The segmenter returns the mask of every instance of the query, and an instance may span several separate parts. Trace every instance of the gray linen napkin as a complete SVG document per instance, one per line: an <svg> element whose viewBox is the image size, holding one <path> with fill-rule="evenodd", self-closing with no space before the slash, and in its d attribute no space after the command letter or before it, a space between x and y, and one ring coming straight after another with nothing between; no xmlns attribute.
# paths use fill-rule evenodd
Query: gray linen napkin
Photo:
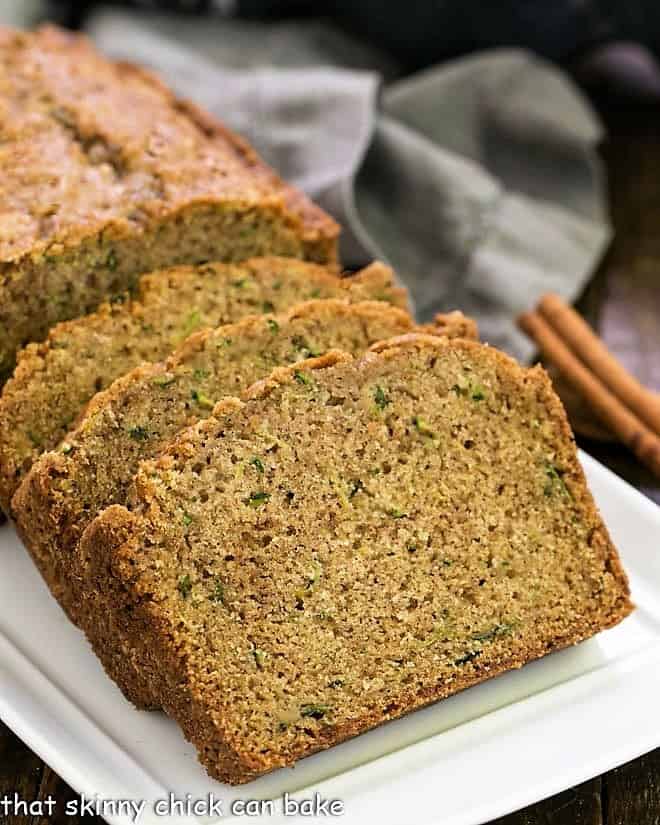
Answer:
<svg viewBox="0 0 660 825"><path fill-rule="evenodd" d="M478 318L484 338L526 361L533 354L530 344L515 329L514 317L550 288L570 300L577 295L600 258L610 236L602 172L594 147L602 135L598 121L581 96L557 69L523 51L500 50L467 57L391 83L397 67L322 23L262 24L220 19L182 22L180 18L102 10L93 15L88 29L101 48L115 57L140 62L157 71L180 94L193 98L247 137L269 163L332 212L344 226L343 263L354 268L378 256L390 262L411 291L420 321L437 311L458 307Z"/></svg>
<svg viewBox="0 0 660 825"><path fill-rule="evenodd" d="M35 25L43 15L46 6L42 0L0 0L0 23L6 25L22 27L27 27Z"/></svg>

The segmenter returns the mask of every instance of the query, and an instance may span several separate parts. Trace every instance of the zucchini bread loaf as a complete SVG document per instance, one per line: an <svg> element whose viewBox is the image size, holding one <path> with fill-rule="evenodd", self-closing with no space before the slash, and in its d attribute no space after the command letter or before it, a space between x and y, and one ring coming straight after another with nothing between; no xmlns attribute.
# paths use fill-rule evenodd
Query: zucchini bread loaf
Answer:
<svg viewBox="0 0 660 825"><path fill-rule="evenodd" d="M23 476L41 452L51 449L61 441L93 394L109 385L113 380L142 362L162 360L197 329L229 323L256 312L281 311L306 298L346 297L350 300L376 299L407 307L406 292L395 285L392 271L381 264L373 264L353 277L341 279L322 266L284 258L253 259L241 265L208 264L195 267L183 266L142 277L136 298L106 303L94 314L55 326L44 343L29 345L19 356L17 368L11 380L4 386L0 402L0 506L8 513L11 499ZM455 316L447 316L447 323L457 325ZM461 324L471 323L461 315Z"/></svg>
<svg viewBox="0 0 660 825"><path fill-rule="evenodd" d="M135 66L114 63L100 56L85 37L48 26L31 34L0 28L0 373L12 370L15 352L28 341L41 340L54 323L90 312L104 299L134 286L138 274L171 265L215 260L238 261L255 255L280 254L329 264L336 260L337 225L301 193L283 183L246 144L206 114L176 98L157 79Z"/></svg>
<svg viewBox="0 0 660 825"><path fill-rule="evenodd" d="M47 453L37 462L14 498L17 526L47 583L71 618L96 638L101 630L98 621L111 613L103 607L89 610L96 593L84 591L86 559L78 550L79 537L96 514L112 503L125 503L128 486L142 459L154 456L184 427L211 414L216 399L241 392L279 364L288 364L339 346L350 352L363 353L371 344L389 336L407 333L414 327L409 314L380 302L348 303L339 299L305 303L280 316L256 316L225 327L195 334L163 364L142 365L94 397L77 429L70 433L57 452ZM104 628L103 662L134 703L142 707L154 707L148 684L139 694L134 691L134 680L122 680L126 657L130 658L130 647L108 628ZM441 335L463 332L463 317L453 313L439 328ZM250 471L258 475L264 470L261 461L255 461Z"/></svg>
<svg viewBox="0 0 660 825"><path fill-rule="evenodd" d="M157 460L143 462L135 479L130 510L114 504L88 527L82 542L93 584L131 642L144 677L168 713L180 723L212 777L241 783L552 651L580 641L622 620L631 609L625 574L587 488L564 411L542 369L524 370L499 352L474 342L411 335L376 346L378 351L356 360L336 352L276 371L246 395L247 400L225 399L208 419L184 431ZM100 651L107 641L101 633L94 641Z"/></svg>

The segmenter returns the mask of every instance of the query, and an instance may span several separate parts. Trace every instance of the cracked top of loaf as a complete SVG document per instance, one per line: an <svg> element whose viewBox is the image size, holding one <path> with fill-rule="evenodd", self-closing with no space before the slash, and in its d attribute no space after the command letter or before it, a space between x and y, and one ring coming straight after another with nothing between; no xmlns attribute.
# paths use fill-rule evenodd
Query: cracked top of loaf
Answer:
<svg viewBox="0 0 660 825"><path fill-rule="evenodd" d="M0 26L0 262L12 262L29 253L42 253L54 246L54 251L100 230L106 223L122 221L139 226L175 212L185 204L219 202L250 208L271 203L283 207L305 241L336 237L338 225L301 193L283 183L245 143L196 106L176 98L157 78L137 66L112 62L98 53L86 37L48 25L29 34Z"/></svg>

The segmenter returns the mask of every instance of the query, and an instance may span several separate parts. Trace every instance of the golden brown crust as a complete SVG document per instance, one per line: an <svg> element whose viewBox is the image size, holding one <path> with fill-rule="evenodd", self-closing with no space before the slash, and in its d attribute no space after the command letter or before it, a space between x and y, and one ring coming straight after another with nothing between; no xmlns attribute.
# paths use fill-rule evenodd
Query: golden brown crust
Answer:
<svg viewBox="0 0 660 825"><path fill-rule="evenodd" d="M261 175L276 188L282 190L285 201L292 213L300 216L303 222L302 229L303 236L311 245L320 243L326 248L322 259L330 262L336 260L336 250L335 246L340 230L336 222L301 191L287 184L269 167L263 161L247 141L226 127L222 122L190 100L175 97L165 84L156 76L142 67L128 62L118 62L117 66L120 73L130 76L137 76L153 84L170 100L172 108L188 118L211 140L231 145L253 173Z"/></svg>
<svg viewBox="0 0 660 825"><path fill-rule="evenodd" d="M424 326L428 329L436 334L440 330L445 330L449 338L465 338L471 340L479 340L479 334L477 322L473 318L466 316L459 310L455 310L448 313L437 313L432 323Z"/></svg>
<svg viewBox="0 0 660 825"><path fill-rule="evenodd" d="M609 533L601 517L587 483L586 477L575 448L566 452L564 457L568 468L565 479L573 497L580 501L595 525L590 541L592 545L598 549L607 569L614 577L619 584L626 599L630 596L629 582ZM538 387L539 399L550 408L555 423L566 442L574 446L575 440L565 408L555 391L549 375L541 365L536 365L530 371L530 375Z"/></svg>
<svg viewBox="0 0 660 825"><path fill-rule="evenodd" d="M301 368L301 364L277 367L264 379L255 383L245 391L244 396L247 400L264 398L283 384L290 383ZM354 361L353 357L348 353L337 350L331 350L321 356L307 359L303 363L304 369L315 370L320 370L333 367L339 364ZM221 401L219 406L213 410L215 416L222 415L227 411Z"/></svg>
<svg viewBox="0 0 660 825"><path fill-rule="evenodd" d="M133 514L118 505L105 510L88 528L82 540L90 557L93 583L109 597L118 626L131 638L139 672L169 714L180 722L186 736L197 746L201 760L211 775L223 781L241 783L355 735L505 671L582 640L622 620L632 609L624 573L587 489L563 409L542 369L524 371L503 354L469 341L445 342L427 335L415 335L387 342L358 362L337 356L305 362L295 370L283 370L247 393L245 402L233 399L216 408L213 417L182 433L157 460L145 463L136 477ZM314 723L307 737L292 737L288 747L277 747L262 740L258 751L233 729L223 712L216 710L195 663L199 639L189 646L186 624L195 613L186 612L178 619L171 595L158 590L159 577L152 574L148 558L154 557L166 577L167 560L153 549L162 542L167 546L171 529L167 508L169 491L185 467L192 466L215 439L249 426L254 416L268 416L270 396L296 384L296 371L313 372L315 380L324 387L326 370L333 394L351 379L390 364L402 363L409 353L427 355L428 369L433 369L434 348L439 359L467 358L475 370L481 358L499 376L505 396L516 391L537 402L545 417L540 421L539 440L554 444L556 462L563 468L548 503L572 511L589 534L576 542L569 570L546 570L568 594L562 575L585 575L585 592L593 587L594 596L582 601L576 613L565 617L551 636L533 624L520 639L514 630L509 641L494 642L473 665L468 656L446 676L388 694L386 706L377 704L357 718L333 724ZM597 574L608 579L607 585L590 579ZM599 587L607 587L607 595L601 599ZM135 679L126 669L123 678ZM259 680L259 667L252 678ZM481 388L474 397L482 398Z"/></svg>
<svg viewBox="0 0 660 825"><path fill-rule="evenodd" d="M27 143L38 133L41 152L30 153L33 165L21 192L2 188L8 199L7 206L29 216L29 204L48 201L53 154L70 129L89 154L95 140L113 152L101 157L100 146L91 160L122 166L123 179L118 193L99 176L94 190L61 192L57 219L48 223L48 232L38 231L33 219L19 224L12 236L0 239L0 261L14 261L23 254L33 254L54 244L74 242L105 225L109 218L125 217L139 204L125 177L140 172L170 184L148 208L153 216L178 207L182 202L220 196L239 201L260 203L265 197L284 199L306 240L315 241L325 237L330 247L338 235L338 225L300 193L282 182L248 144L194 104L177 99L167 87L150 72L127 63L114 64L95 51L87 37L47 25L32 33L14 32L3 40L5 66L15 71L13 93L23 101L22 118L11 126L11 142L5 146L0 167L8 175ZM73 211L67 212L67 197L77 204L79 196L87 199L84 224ZM207 164L206 172L195 180L187 161ZM76 151L57 160L79 164L85 159ZM16 101L10 99L6 106L13 107ZM1 91L12 94L8 85ZM110 195L113 202L104 207Z"/></svg>
<svg viewBox="0 0 660 825"><path fill-rule="evenodd" d="M49 26L32 33L6 32L0 44L0 118L3 132L0 144L0 200L3 204L0 243L0 380L11 370L16 350L30 341L40 340L54 323L89 312L110 295L133 287L138 274L170 265L215 260L236 261L271 252L337 266L338 225L302 193L284 183L245 142L191 103L177 99L161 82L140 68L108 61L95 51L87 38Z"/></svg>
<svg viewBox="0 0 660 825"><path fill-rule="evenodd" d="M387 288L387 293L391 293L394 297L390 302L411 312L410 298L406 289L398 283L391 268L380 261L375 261L353 275L343 276L348 279L358 283L362 281L369 283L380 282ZM382 296L374 293L371 297L377 300L383 300Z"/></svg>

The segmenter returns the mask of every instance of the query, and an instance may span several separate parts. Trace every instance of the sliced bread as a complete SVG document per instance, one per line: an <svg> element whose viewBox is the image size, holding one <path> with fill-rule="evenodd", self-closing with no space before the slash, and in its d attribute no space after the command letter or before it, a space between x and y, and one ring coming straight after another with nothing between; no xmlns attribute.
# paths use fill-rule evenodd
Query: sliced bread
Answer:
<svg viewBox="0 0 660 825"><path fill-rule="evenodd" d="M115 381L107 390L94 396L77 427L64 440L57 451L46 453L37 461L14 497L13 509L18 527L50 586L71 616L81 608L80 594L75 592L76 572L70 565L81 533L95 514L109 504L125 501L126 490L142 458L156 455L181 429L211 414L216 402L226 396L239 394L278 365L288 364L342 345L347 351L364 352L373 343L393 335L409 332L414 324L408 312L377 302L352 304L336 299L307 302L282 315L250 316L235 324L194 334L164 363L142 365ZM58 575L46 573L58 569Z"/></svg>
<svg viewBox="0 0 660 825"><path fill-rule="evenodd" d="M281 311L307 298L346 297L350 300L381 300L406 308L406 292L395 284L391 269L376 263L350 278L340 278L324 267L291 259L271 257L251 260L241 265L208 264L195 267L177 267L143 276L135 299L122 295L93 314L55 326L42 344L31 344L20 354L14 375L3 389L0 401L0 507L9 514L11 497L25 474L41 452L54 448L69 431L91 396L140 363L162 360L196 330L232 322L252 313Z"/></svg>
<svg viewBox="0 0 660 825"><path fill-rule="evenodd" d="M142 365L121 378L93 398L77 429L70 433L57 452L46 453L31 470L14 499L17 527L50 588L72 619L96 637L102 617L111 615L104 605L95 604L96 590L84 591L86 559L78 550L79 538L93 517L108 505L125 502L127 490L141 460L157 455L182 428L210 415L216 401L227 395L239 394L278 365L289 364L340 346L348 352L363 353L373 342L412 331L414 322L408 313L380 302L350 303L336 299L309 301L281 315L254 316L227 326L194 334L163 364ZM121 676L131 653L122 637L106 628L103 661L108 671L137 706L154 707L148 685L136 694L135 679ZM460 335L473 330L461 313L438 317L438 335ZM262 464L256 459L252 470L262 472Z"/></svg>
<svg viewBox="0 0 660 825"><path fill-rule="evenodd" d="M244 782L512 668L589 637L623 619L632 610L625 574L588 490L564 411L542 369L525 370L499 352L474 342L410 335L383 344L358 361L338 352L278 370L247 393L245 402L226 398L210 418L182 432L158 459L141 464L130 498L131 510L114 504L87 528L81 543L91 581L131 644L134 668L198 749L199 758L213 777L232 783ZM101 654L106 643L101 620L92 642Z"/></svg>
<svg viewBox="0 0 660 825"><path fill-rule="evenodd" d="M19 532L54 595L73 620L96 637L99 616L109 615L105 607L90 606L96 592L84 592L85 559L78 551L78 542L85 528L99 511L114 503L125 503L128 486L142 459L157 455L181 429L211 414L216 401L228 395L239 394L278 365L289 364L340 345L350 352L363 353L374 342L412 330L413 322L408 313L380 302L348 303L339 299L309 301L282 315L253 316L234 324L195 334L163 364L141 365L92 399L77 429L70 433L57 452L46 453L34 466L14 498L14 511ZM133 679L124 682L119 675L128 651L116 635L107 630L103 661L110 674L127 690L135 684ZM148 694L132 692L128 697L142 708L155 706ZM250 471L258 475L264 467L256 460Z"/></svg>

